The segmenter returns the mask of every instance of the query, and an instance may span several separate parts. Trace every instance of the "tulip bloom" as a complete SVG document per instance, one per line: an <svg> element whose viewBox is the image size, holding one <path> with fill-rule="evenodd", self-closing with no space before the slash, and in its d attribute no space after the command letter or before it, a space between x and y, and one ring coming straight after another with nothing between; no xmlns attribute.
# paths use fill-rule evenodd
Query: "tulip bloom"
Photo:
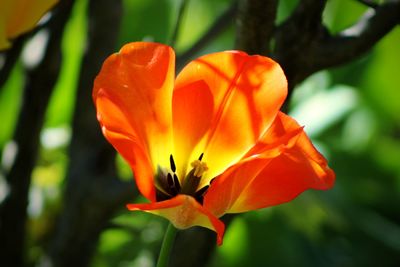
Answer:
<svg viewBox="0 0 400 267"><path fill-rule="evenodd" d="M33 29L42 16L59 0L0 0L0 50L6 49L11 46L10 39L13 39L20 35Z"/></svg>
<svg viewBox="0 0 400 267"><path fill-rule="evenodd" d="M287 82L281 67L269 58L257 55L250 56L240 51L226 51L203 56L189 63L175 79L175 54L171 47L156 43L138 42L125 45L119 52L107 58L94 82L93 97L96 106L98 119L105 137L125 159L132 168L138 188L151 203L127 204L128 209L145 211L165 217L177 228L184 229L193 226L202 226L216 231L218 244L222 243L224 225L218 218L227 213L238 213L280 204L291 200L307 189L329 189L334 184L335 174L327 165L326 159L317 151L296 121L279 111L287 95Z"/></svg>

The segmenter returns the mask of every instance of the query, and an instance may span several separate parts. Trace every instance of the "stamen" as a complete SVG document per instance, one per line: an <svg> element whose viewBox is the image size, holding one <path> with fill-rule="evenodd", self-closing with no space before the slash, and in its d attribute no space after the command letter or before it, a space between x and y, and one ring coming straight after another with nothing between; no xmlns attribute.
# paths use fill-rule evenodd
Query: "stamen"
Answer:
<svg viewBox="0 0 400 267"><path fill-rule="evenodd" d="M156 187L157 187L156 194L157 201L160 201L172 198L178 194L183 194L193 196L199 203L203 203L203 196L209 188L209 185L204 186L198 190L197 190L200 183L202 175L209 169L206 163L201 161L203 157L203 153L202 152L198 159L193 161L191 164L192 169L187 174L182 181L182 185L176 173L176 166L172 154L170 156L170 169L158 167L157 173L155 177L157 182Z"/></svg>
<svg viewBox="0 0 400 267"><path fill-rule="evenodd" d="M167 175L167 180L169 188L169 190L172 195L175 195L179 192L178 191L175 186L174 183L174 181L171 174L169 172Z"/></svg>
<svg viewBox="0 0 400 267"><path fill-rule="evenodd" d="M196 192L195 191L194 198L201 204L203 204L204 195L208 189L209 187L209 185L206 185Z"/></svg>
<svg viewBox="0 0 400 267"><path fill-rule="evenodd" d="M158 170L156 176L155 174L156 190L156 197L158 201L169 199L174 195L174 190L170 189L174 187L173 182L172 175L165 170L164 170L160 167L158 167Z"/></svg>
<svg viewBox="0 0 400 267"><path fill-rule="evenodd" d="M197 177L201 177L202 176L204 172L208 170L206 163L200 161L200 160L196 160L192 162L191 165L193 167L194 173L193 175Z"/></svg>
<svg viewBox="0 0 400 267"><path fill-rule="evenodd" d="M170 165L172 172L175 172L176 171L176 167L172 154L170 156Z"/></svg>
<svg viewBox="0 0 400 267"><path fill-rule="evenodd" d="M209 186L210 185L207 185L205 186L199 190L194 194L197 196L201 196L208 190Z"/></svg>
<svg viewBox="0 0 400 267"><path fill-rule="evenodd" d="M177 191L179 192L181 189L180 183L178 178L176 174L174 172L173 180L174 178L174 184Z"/></svg>
<svg viewBox="0 0 400 267"><path fill-rule="evenodd" d="M171 197L171 195L165 193L159 190L156 190L156 197L157 201L161 201L170 199Z"/></svg>
<svg viewBox="0 0 400 267"><path fill-rule="evenodd" d="M169 172L167 175L167 179L168 185L170 188L174 186L174 182L171 174Z"/></svg>

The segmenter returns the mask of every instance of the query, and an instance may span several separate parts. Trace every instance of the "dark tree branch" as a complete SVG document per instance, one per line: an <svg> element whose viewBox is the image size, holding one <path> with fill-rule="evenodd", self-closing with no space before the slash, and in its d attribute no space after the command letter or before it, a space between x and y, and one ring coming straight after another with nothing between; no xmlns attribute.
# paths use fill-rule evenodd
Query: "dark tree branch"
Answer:
<svg viewBox="0 0 400 267"><path fill-rule="evenodd" d="M331 36L322 23L321 16L324 7L325 1L318 1L304 0L299 5L291 17L277 29L276 36L276 47L274 56L284 69L289 83L289 94L293 90L294 86L310 75L320 70L349 62L365 53L371 48L384 36L398 24L400 20L400 1L396 0L390 1L374 9L368 10L358 23L335 36Z"/></svg>
<svg viewBox="0 0 400 267"><path fill-rule="evenodd" d="M206 266L211 257L212 253L216 247L216 234L208 229L198 227L194 227L183 231L179 231L177 235L175 243L171 254L169 266L180 267L184 267L188 266L195 267L201 267ZM181 252L184 251L184 254Z"/></svg>
<svg viewBox="0 0 400 267"><path fill-rule="evenodd" d="M322 14L327 0L302 0L289 18L278 27L275 33L275 39L276 43L274 53L274 57L282 66L288 79L289 87L289 94L297 83L310 74L303 74L305 68L308 69L312 59L309 54L311 50L315 49L319 45L318 40L323 39L326 34L326 31L322 24Z"/></svg>
<svg viewBox="0 0 400 267"><path fill-rule="evenodd" d="M170 266L179 267L184 267L188 266L193 267L202 267L206 266L214 252L216 247L216 233L205 228L198 227L194 227L183 231L179 231L177 235L176 242L174 246L170 260ZM222 220L227 227L235 216L230 214L230 215L223 216Z"/></svg>
<svg viewBox="0 0 400 267"><path fill-rule="evenodd" d="M79 267L88 266L97 245L100 234L108 226L108 222L119 208L123 208L126 203L136 197L134 182L123 182L118 180L115 168L115 152L111 145L107 143L102 135L96 116L91 94L92 94L93 81L106 57L115 51L115 46L118 36L118 32L122 10L122 1L92 0L89 3L89 31L88 48L83 60L76 99L75 113L73 119L73 131L69 154L70 164L68 170L66 184L66 191L64 195L64 204L54 236L49 248L49 256L52 267L72 266Z"/></svg>
<svg viewBox="0 0 400 267"><path fill-rule="evenodd" d="M234 1L232 5L220 16L216 20L211 26L199 40L193 44L193 46L183 53L177 57L177 69L181 69L193 56L208 44L218 36L230 26L233 24L233 20L235 15L237 11L237 1Z"/></svg>
<svg viewBox="0 0 400 267"><path fill-rule="evenodd" d="M377 8L368 10L360 20L356 24L340 33L336 36L322 40L320 45L314 51L314 56L315 60L313 68L317 70L342 64L351 61L367 52L369 50L383 37L393 29L400 21L400 1L389 2L378 7Z"/></svg>
<svg viewBox="0 0 400 267"><path fill-rule="evenodd" d="M38 67L28 73L28 78L24 90L24 96L22 108L17 123L16 129L13 137L18 147L18 151L14 162L6 178L10 191L5 200L1 203L0 212L0 240L2 249L0 249L0 256L2 263L6 266L24 266L24 260L25 225L27 215L26 210L28 202L28 195L31 179L31 173L34 167L39 146L39 136L43 123L45 113L50 96L58 77L61 60L61 50L60 46L64 27L68 19L72 6L72 1L64 1L59 4L64 9L49 26L49 33L51 40L47 45L46 51L43 59Z"/></svg>
<svg viewBox="0 0 400 267"><path fill-rule="evenodd" d="M278 1L276 0L240 0L237 18L237 22L236 41L235 48L241 50L245 51L250 54L269 54L270 50L269 46L272 36L274 28L277 9Z"/></svg>

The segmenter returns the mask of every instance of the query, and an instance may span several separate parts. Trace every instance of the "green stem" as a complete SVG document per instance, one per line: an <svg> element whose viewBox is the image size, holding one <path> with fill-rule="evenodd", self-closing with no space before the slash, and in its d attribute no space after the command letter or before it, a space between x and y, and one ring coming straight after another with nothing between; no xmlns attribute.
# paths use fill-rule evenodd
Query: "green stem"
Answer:
<svg viewBox="0 0 400 267"><path fill-rule="evenodd" d="M158 258L157 267L166 267L168 266L169 258L175 238L177 231L177 229L171 224L169 224L164 237L159 256Z"/></svg>

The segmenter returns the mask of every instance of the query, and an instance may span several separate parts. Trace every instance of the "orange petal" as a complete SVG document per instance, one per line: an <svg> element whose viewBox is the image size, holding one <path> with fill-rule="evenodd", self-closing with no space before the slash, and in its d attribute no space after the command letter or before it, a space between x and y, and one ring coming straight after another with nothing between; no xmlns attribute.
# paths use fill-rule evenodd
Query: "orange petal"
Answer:
<svg viewBox="0 0 400 267"><path fill-rule="evenodd" d="M217 241L218 245L222 244L225 227L223 223L202 206L192 197L187 195L178 195L175 197L166 201L143 204L128 204L127 208L132 211L141 210L161 216L167 219L178 229L185 229L194 226L200 226L205 227L214 231L217 233Z"/></svg>
<svg viewBox="0 0 400 267"><path fill-rule="evenodd" d="M2 17L4 12L1 11L1 7L0 9L0 51L1 51L10 47L11 45L11 44L7 35L6 30L6 22L4 17Z"/></svg>
<svg viewBox="0 0 400 267"><path fill-rule="evenodd" d="M99 74L95 79L93 91L93 97L97 110L97 117L107 138L111 143L131 165L134 171L138 186L144 196L151 200L155 201L153 174L158 165L167 167L169 163L169 155L172 150L172 112L171 103L174 80L174 66L175 56L173 50L169 46L153 43L136 42L125 45L120 52L112 55L105 61ZM125 149L121 143L127 144Z"/></svg>
<svg viewBox="0 0 400 267"><path fill-rule="evenodd" d="M139 188L142 195L152 201L156 201L155 195L153 179L154 174L152 168L151 162L145 149L130 136L110 131L107 128L103 127L103 133L106 138L114 147L120 154L124 156L125 160L129 163L135 175L137 187ZM140 179L136 178L140 176Z"/></svg>
<svg viewBox="0 0 400 267"><path fill-rule="evenodd" d="M275 117L287 94L287 82L282 70L277 63L268 58L260 56L250 56L243 52L233 51L227 51L204 56L188 64L178 76L173 97L173 108L175 152L185 162L181 163L184 172L191 162L204 152L203 160L207 163L209 170L202 179L202 183L207 184L209 180L222 172L228 167L239 160L254 144L271 124Z"/></svg>
<svg viewBox="0 0 400 267"><path fill-rule="evenodd" d="M205 82L200 80L174 90L173 97L173 115L174 137L174 146L175 144L174 156L177 167L178 177L184 177L187 171L188 163L192 162L189 158L192 151L210 127L211 120L214 110L214 101L213 96Z"/></svg>
<svg viewBox="0 0 400 267"><path fill-rule="evenodd" d="M59 1L57 0L2 0L0 3L0 49L8 48L10 44L7 39L11 39L16 37L34 28L42 16L53 6Z"/></svg>
<svg viewBox="0 0 400 267"><path fill-rule="evenodd" d="M275 205L290 201L302 192L308 189L330 189L334 184L335 174L327 165L327 161L314 147L306 135L294 120L280 112L273 125L263 138L266 150L262 151L260 143L257 145L258 153L243 160L216 179L212 184L204 199L204 206L217 216L221 216L225 213L235 213L248 211ZM282 145L271 149L270 142L282 140ZM278 148L281 153L270 153Z"/></svg>

